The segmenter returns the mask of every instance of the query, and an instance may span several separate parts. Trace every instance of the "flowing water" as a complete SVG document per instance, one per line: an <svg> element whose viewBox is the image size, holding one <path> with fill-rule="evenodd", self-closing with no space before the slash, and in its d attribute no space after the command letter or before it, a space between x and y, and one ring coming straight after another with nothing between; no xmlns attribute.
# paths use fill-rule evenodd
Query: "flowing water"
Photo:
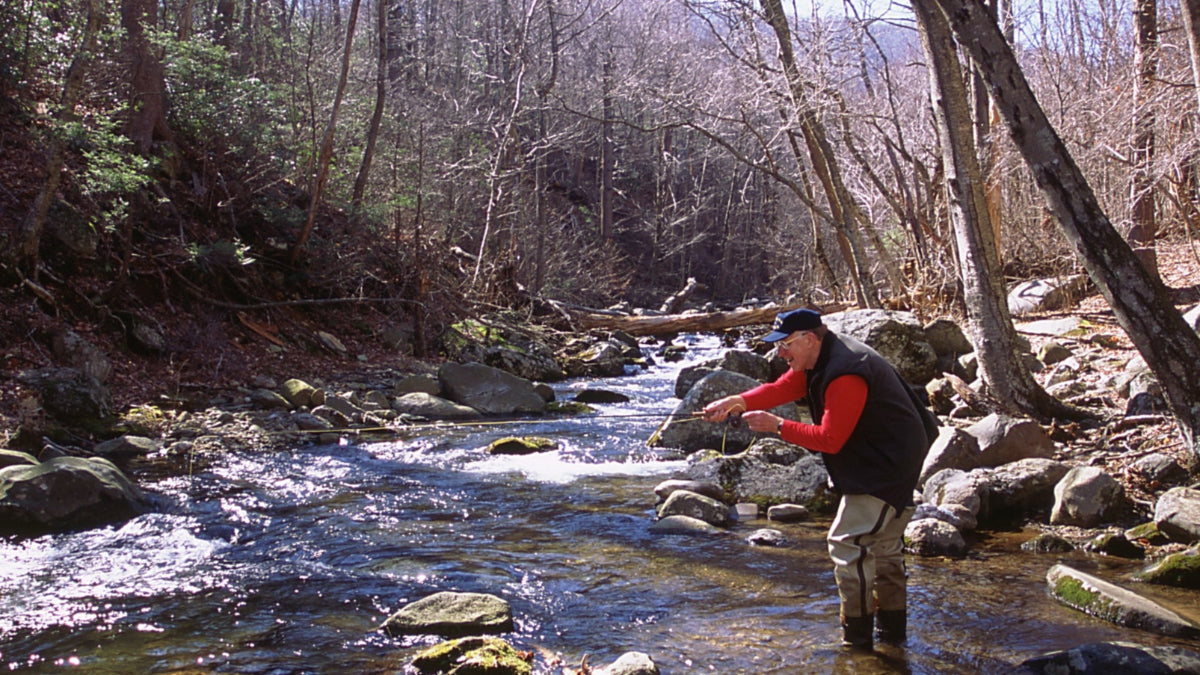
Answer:
<svg viewBox="0 0 1200 675"><path fill-rule="evenodd" d="M166 497L170 507L117 527L21 540L0 540L0 668L11 672L324 674L401 672L415 651L438 641L433 638L390 638L375 629L402 605L442 590L494 593L511 603L517 626L506 638L520 649L560 654L566 664L605 665L627 651L648 652L664 673L998 673L1033 655L1098 640L1126 639L1151 644L1199 645L1116 628L1058 605L1045 592L1044 572L1062 557L1025 554L1016 548L1030 533L998 533L975 542L966 560L910 559L910 637L905 647L881 647L873 654L846 654L836 647L838 602L823 537L828 520L793 526L744 521L722 536L652 536L654 485L679 474L683 461L645 447L644 441L675 404L672 384L680 367L719 354L716 340L696 338L684 363L662 365L622 378L564 383L557 389L562 398L587 385L625 392L631 403L599 406L596 416L505 426L423 430L399 441L361 445L310 446L269 454L232 453L196 475L162 479L144 486ZM520 457L487 455L488 443L507 435L541 435L561 443L555 452ZM1118 581L1132 564L1070 554L1069 563ZM744 536L767 525L784 531L789 545L777 549L749 546ZM561 673L539 657L536 673Z"/></svg>

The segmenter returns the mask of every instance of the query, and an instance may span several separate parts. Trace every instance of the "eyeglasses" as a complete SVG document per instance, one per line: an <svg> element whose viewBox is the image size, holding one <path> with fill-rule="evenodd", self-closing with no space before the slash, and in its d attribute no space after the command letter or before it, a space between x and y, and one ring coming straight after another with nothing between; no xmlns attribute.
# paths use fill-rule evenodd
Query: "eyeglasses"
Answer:
<svg viewBox="0 0 1200 675"><path fill-rule="evenodd" d="M805 335L810 333L812 331L801 331L795 336L789 339L778 342L776 349L790 348L790 344L800 339Z"/></svg>

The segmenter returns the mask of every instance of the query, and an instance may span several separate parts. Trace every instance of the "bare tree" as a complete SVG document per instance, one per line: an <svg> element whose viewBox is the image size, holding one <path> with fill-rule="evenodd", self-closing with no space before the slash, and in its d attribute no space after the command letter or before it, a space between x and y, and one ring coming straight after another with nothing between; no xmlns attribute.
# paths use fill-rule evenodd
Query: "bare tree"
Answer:
<svg viewBox="0 0 1200 675"><path fill-rule="evenodd" d="M317 164L307 217L299 235L289 254L289 262L294 264L300 257L315 224L316 214L320 207L323 192L328 176L330 163L333 152L333 144L336 122L348 76L351 57L351 53L360 0L352 0L347 25L341 72L330 113L330 118L320 146L320 154Z"/></svg>
<svg viewBox="0 0 1200 675"><path fill-rule="evenodd" d="M376 0L378 52L376 79L376 96L374 110L370 121L360 167L353 189L352 200L352 207L355 212L360 210L374 156L377 141L387 100L389 42L388 37L388 8L386 0Z"/></svg>
<svg viewBox="0 0 1200 675"><path fill-rule="evenodd" d="M944 15L938 10L915 2L913 8L919 24L929 72L930 90L941 132L952 224L956 239L959 270L965 293L969 330L978 360L980 376L992 396L1007 409L1037 416L1078 416L1079 412L1061 404L1043 390L1019 356L1016 332L1012 324L991 225L981 168L973 141L971 112L952 35Z"/></svg>
<svg viewBox="0 0 1200 675"><path fill-rule="evenodd" d="M1131 218L1133 223L1128 236L1131 245L1152 273L1157 273L1154 243L1157 230L1154 182L1151 166L1155 156L1155 116L1151 103L1158 67L1157 0L1135 0L1134 16L1136 28L1133 129L1131 158L1133 165L1131 192Z"/></svg>
<svg viewBox="0 0 1200 675"><path fill-rule="evenodd" d="M1050 208L1118 320L1161 383L1169 405L1196 460L1200 458L1200 402L1200 338L1182 319L1161 282L1146 270L1106 216L1089 185L1037 101L1006 40L979 0L914 0L925 12L944 11L957 40L980 68L1007 122L1011 137L1032 171Z"/></svg>

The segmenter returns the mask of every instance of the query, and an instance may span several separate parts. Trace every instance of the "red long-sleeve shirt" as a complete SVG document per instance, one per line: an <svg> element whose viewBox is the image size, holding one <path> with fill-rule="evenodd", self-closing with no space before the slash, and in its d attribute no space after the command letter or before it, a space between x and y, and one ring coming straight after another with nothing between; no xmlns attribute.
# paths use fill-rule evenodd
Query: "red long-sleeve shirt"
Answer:
<svg viewBox="0 0 1200 675"><path fill-rule="evenodd" d="M781 432L781 439L821 453L835 454L840 451L854 430L863 411L868 391L866 380L856 375L844 375L831 381L825 392L825 407L820 424L809 424L788 420L784 420ZM790 370L772 383L764 384L741 394L750 410L764 410L799 400L807 395L807 378L803 372Z"/></svg>

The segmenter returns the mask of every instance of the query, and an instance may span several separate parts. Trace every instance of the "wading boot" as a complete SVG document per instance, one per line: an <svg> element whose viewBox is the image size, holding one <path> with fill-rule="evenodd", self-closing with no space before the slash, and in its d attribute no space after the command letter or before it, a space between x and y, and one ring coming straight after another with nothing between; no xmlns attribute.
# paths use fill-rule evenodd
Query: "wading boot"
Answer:
<svg viewBox="0 0 1200 675"><path fill-rule="evenodd" d="M906 640L906 609L898 610L878 610L875 618L876 636L881 642L896 645L903 644Z"/></svg>
<svg viewBox="0 0 1200 675"><path fill-rule="evenodd" d="M869 651L873 649L873 632L874 616L869 615L861 617L841 617L841 622L843 633L842 646L851 649Z"/></svg>

